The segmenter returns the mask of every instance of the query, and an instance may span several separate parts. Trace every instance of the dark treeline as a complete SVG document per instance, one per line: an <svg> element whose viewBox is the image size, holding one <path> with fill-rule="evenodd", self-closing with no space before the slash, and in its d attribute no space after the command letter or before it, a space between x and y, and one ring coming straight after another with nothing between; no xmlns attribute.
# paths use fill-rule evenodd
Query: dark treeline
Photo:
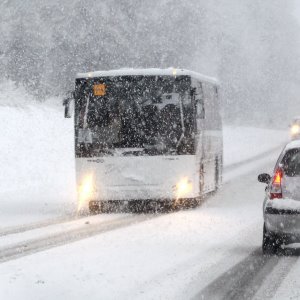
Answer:
<svg viewBox="0 0 300 300"><path fill-rule="evenodd" d="M0 4L0 77L7 78L25 86L28 91L40 99L56 95L62 95L72 88L75 74L80 72L128 67L181 67L190 69L219 78L222 84L222 98L224 116L228 120L264 120L264 123L275 123L276 118L283 117L287 119L299 108L297 96L300 92L299 81L300 77L298 69L300 44L298 23L292 16L293 8L290 1L282 0L209 0L151 0L51 0L2 0Z"/></svg>

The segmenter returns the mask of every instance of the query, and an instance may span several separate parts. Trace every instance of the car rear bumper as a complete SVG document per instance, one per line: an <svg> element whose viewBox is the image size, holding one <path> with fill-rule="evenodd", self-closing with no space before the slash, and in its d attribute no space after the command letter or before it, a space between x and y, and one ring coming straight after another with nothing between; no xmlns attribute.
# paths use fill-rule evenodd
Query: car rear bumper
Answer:
<svg viewBox="0 0 300 300"><path fill-rule="evenodd" d="M265 208L264 217L267 230L274 233L286 235L296 236L300 238L300 210L284 209L278 209L270 207Z"/></svg>

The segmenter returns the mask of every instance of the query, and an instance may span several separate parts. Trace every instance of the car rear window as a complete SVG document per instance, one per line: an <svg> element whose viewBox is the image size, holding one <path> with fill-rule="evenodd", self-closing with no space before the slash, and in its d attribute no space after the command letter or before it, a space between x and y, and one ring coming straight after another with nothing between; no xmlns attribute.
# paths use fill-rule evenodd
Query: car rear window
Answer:
<svg viewBox="0 0 300 300"><path fill-rule="evenodd" d="M300 148L296 148L288 151L287 152L284 156L282 160L283 169L285 174L290 177L300 176Z"/></svg>

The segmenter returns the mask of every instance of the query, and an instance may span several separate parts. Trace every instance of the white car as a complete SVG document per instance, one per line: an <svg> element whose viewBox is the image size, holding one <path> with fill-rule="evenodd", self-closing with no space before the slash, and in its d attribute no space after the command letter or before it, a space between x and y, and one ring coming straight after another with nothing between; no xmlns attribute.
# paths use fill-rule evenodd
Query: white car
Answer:
<svg viewBox="0 0 300 300"><path fill-rule="evenodd" d="M267 184L266 190L266 194L263 206L264 225L263 230L263 239L262 248L263 252L271 254L276 252L282 245L300 241L300 139L287 144L280 155L274 169L274 172L272 176L268 174L260 174L258 177L258 181L263 182Z"/></svg>

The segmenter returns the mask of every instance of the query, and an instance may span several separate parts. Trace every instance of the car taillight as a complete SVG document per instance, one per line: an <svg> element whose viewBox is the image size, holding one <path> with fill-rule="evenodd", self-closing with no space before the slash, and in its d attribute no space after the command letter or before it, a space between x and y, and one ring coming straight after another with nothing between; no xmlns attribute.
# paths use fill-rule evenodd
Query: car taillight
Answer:
<svg viewBox="0 0 300 300"><path fill-rule="evenodd" d="M272 180L272 183L270 191L270 199L277 199L282 198L282 189L281 184L282 182L283 172L281 168L278 168L276 171L274 176Z"/></svg>

